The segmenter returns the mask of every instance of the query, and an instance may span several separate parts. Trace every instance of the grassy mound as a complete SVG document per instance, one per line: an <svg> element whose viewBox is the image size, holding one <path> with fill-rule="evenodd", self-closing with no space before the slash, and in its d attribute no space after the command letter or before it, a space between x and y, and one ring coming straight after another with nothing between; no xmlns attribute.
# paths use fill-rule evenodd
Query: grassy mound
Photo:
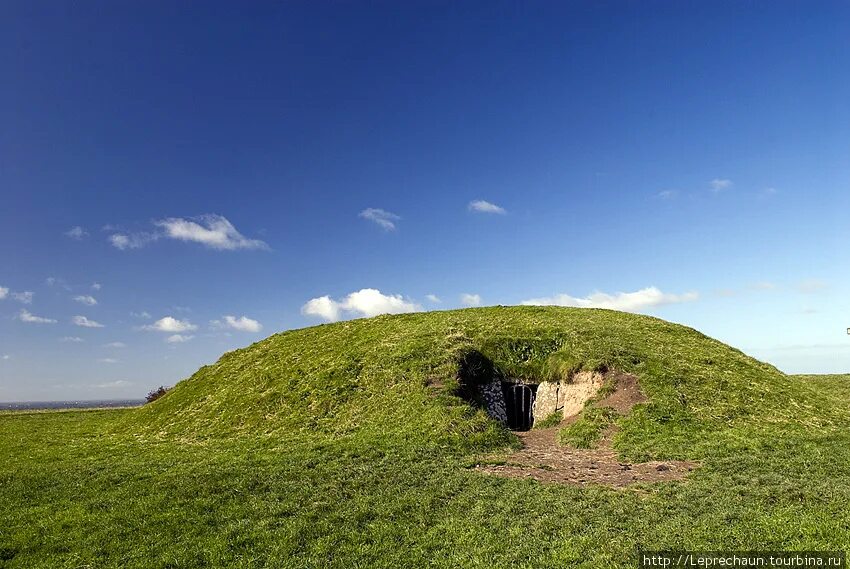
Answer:
<svg viewBox="0 0 850 569"><path fill-rule="evenodd" d="M287 332L229 354L142 409L0 414L0 510L0 567L288 567L441 567L449 568L532 567L634 568L639 550L847 550L850 537L850 376L789 376L693 330L651 318L607 311L548 308L488 308L376 318ZM618 452L631 458L697 459L701 464L682 482L643 483L623 488L553 484L491 476L472 468L514 437L455 395L457 365L470 350L479 350L506 373L534 378L560 377L580 367L619 369L636 375L648 400L618 422ZM600 419L589 412L566 440L575 445L592 439Z"/></svg>
<svg viewBox="0 0 850 569"><path fill-rule="evenodd" d="M650 317L604 310L545 307L497 307L378 317L279 333L248 347L225 354L217 363L204 367L154 403L128 415L125 426L145 436L162 435L195 438L247 435L325 434L333 437L368 433L369 439L475 449L506 443L511 435L456 395L458 362L469 351L480 351L507 375L537 379L562 378L579 369L615 369L635 374L649 400L621 422L617 446L638 458L701 453L700 448L726 433L747 444L741 432L782 426L823 428L844 421L847 412L799 378L788 377L775 368L689 328Z"/></svg>

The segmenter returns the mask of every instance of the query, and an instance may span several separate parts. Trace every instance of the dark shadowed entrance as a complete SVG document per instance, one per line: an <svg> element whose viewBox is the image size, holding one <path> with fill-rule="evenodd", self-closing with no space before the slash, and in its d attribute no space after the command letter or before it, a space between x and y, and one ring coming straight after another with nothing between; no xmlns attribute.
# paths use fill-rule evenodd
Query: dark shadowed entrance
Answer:
<svg viewBox="0 0 850 569"><path fill-rule="evenodd" d="M507 414L507 425L511 430L525 431L529 430L533 423L532 408L534 401L536 386L519 384L504 382L502 386L505 402Z"/></svg>

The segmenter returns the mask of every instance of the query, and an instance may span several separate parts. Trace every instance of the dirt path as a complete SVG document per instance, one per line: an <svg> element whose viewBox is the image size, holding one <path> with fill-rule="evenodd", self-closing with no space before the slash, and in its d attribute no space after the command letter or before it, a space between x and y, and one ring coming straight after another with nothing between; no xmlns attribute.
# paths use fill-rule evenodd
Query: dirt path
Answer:
<svg viewBox="0 0 850 569"><path fill-rule="evenodd" d="M619 460L617 454L611 447L611 432L607 433L596 449L578 449L562 446L556 442L560 426L515 433L523 441L523 448L504 457L505 464L476 466L476 470L491 475L515 478L530 478L545 483L563 483L580 485L601 484L616 487L623 487L636 483L681 480L699 464L687 461L654 461L643 463L626 463ZM645 401L635 377L623 374L616 377L617 387L615 392L596 404L613 408L621 415L627 414L635 404ZM567 417L561 426L573 422L576 417Z"/></svg>
<svg viewBox="0 0 850 569"><path fill-rule="evenodd" d="M560 446L557 442L558 427L517 433L525 447L505 457L506 465L477 465L476 470L492 475L516 478L531 478L544 483L564 483L580 485L599 484L621 487L636 483L680 480L696 467L698 463L683 461L655 461L634 464L620 461L607 441L595 449L576 449Z"/></svg>

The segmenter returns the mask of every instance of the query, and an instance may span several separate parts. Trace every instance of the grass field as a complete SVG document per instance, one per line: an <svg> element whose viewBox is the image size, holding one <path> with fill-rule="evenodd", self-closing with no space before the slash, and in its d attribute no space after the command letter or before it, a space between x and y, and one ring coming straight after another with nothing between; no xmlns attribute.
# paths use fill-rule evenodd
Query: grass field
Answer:
<svg viewBox="0 0 850 569"><path fill-rule="evenodd" d="M492 308L368 319L284 333L228 355L181 384L163 399L143 409L0 414L0 567L632 567L642 548L850 550L850 376L787 376L695 331L651 318L597 310ZM515 443L515 437L451 394L457 354L478 349L508 374L538 377L565 374L574 369L604 366L636 374L649 400L620 421L615 447L624 457L693 459L702 463L685 481L627 487L543 485L533 481L488 477L470 469L483 456Z"/></svg>

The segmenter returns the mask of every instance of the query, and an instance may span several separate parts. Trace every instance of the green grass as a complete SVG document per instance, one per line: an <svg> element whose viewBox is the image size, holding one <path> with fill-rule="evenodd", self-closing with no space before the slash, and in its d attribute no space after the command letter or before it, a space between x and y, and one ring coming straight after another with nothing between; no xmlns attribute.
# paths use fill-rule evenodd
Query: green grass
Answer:
<svg viewBox="0 0 850 569"><path fill-rule="evenodd" d="M608 379L603 384L595 395L585 403L584 408L576 420L561 429L558 434L558 440L560 444L581 449L588 449L597 445L607 428L614 425L619 415L613 408L605 406L600 407L596 404L616 391L616 381Z"/></svg>
<svg viewBox="0 0 850 569"><path fill-rule="evenodd" d="M651 318L604 311L530 307L482 309L374 318L287 332L226 355L177 386L158 402L137 410L0 414L0 567L631 567L638 549L850 549L850 376L787 376L693 330ZM486 354L505 373L532 378L559 376L572 369L608 367L636 374L649 401L618 422L615 447L624 457L697 459L703 463L685 482L645 485L619 490L596 486L581 488L483 476L467 468L516 439L451 393L458 354L474 349Z"/></svg>
<svg viewBox="0 0 850 569"><path fill-rule="evenodd" d="M560 411L555 411L543 419L534 422L533 429L543 429L558 426L562 422L563 418L563 413Z"/></svg>
<svg viewBox="0 0 850 569"><path fill-rule="evenodd" d="M560 431L558 435L560 444L582 449L592 448L600 439L606 429L615 423L617 412L609 407L598 407L590 406L585 408L577 420Z"/></svg>

